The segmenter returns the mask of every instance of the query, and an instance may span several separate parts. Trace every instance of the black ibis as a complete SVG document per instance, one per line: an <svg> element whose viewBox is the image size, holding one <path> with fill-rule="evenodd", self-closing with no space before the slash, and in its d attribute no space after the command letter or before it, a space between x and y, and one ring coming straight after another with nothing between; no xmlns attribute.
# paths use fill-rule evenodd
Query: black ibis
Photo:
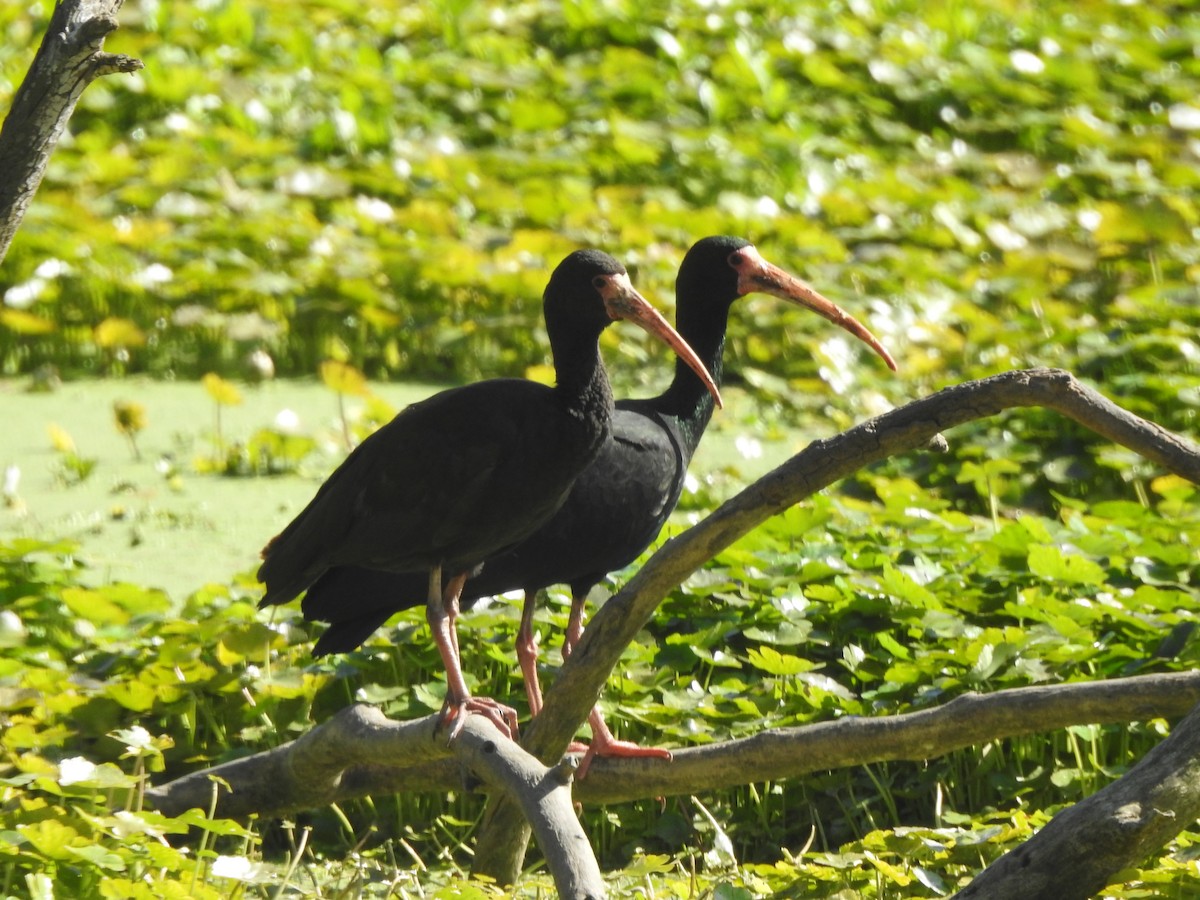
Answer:
<svg viewBox="0 0 1200 900"><path fill-rule="evenodd" d="M450 736L454 737L468 711L482 712L511 735L516 714L487 698L471 698L461 670L455 625L460 591L469 572L526 539L562 505L573 482L609 437L614 401L598 348L599 335L613 319L630 319L671 346L719 402L719 391L696 354L632 286L623 266L607 254L588 249L570 254L554 271L544 293L544 315L557 376L555 388L522 379L494 379L447 390L406 408L349 454L299 515L264 548L258 578L267 587L260 606L285 603L333 571L380 570L424 582L428 620L447 674L446 722L457 719ZM352 607L353 594L338 601Z"/></svg>
<svg viewBox="0 0 1200 900"><path fill-rule="evenodd" d="M608 574L632 563L656 537L681 496L688 464L713 413L713 402L703 385L686 367L677 363L674 380L664 393L652 399L621 400L616 404L611 437L574 485L566 502L550 520L518 546L486 560L481 571L468 578L462 595L464 606L505 591L523 589L526 595L517 647L533 715L541 708L531 623L536 591L554 584L568 584L574 597L563 652L567 656L580 635L586 594ZM704 360L715 380L720 381L728 313L735 300L754 291L771 294L812 310L866 342L894 370L896 363L871 333L853 317L796 278L765 261L750 242L734 237L709 237L697 242L684 257L676 281L678 330ZM423 585L415 577L357 567L331 567L310 588L301 605L306 619L331 623L313 648L316 656L355 649L394 613L419 602ZM594 734L586 764L592 755L669 755L664 752L615 741L596 710L588 720Z"/></svg>

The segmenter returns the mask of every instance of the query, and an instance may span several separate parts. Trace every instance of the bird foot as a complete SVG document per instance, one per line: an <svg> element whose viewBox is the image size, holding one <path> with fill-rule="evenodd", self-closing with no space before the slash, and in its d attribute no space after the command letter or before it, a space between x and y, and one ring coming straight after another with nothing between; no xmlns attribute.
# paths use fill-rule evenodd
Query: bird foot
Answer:
<svg viewBox="0 0 1200 900"><path fill-rule="evenodd" d="M644 747L632 742L611 738L607 740L593 740L579 765L576 776L579 781L585 778L591 763L597 757L650 758L656 758L669 761L673 758L670 751L662 748Z"/></svg>
<svg viewBox="0 0 1200 900"><path fill-rule="evenodd" d="M471 696L462 701L454 702L448 698L444 706L438 725L438 730L447 725L451 726L446 743L452 742L459 734L469 714L477 714L488 718L507 739L514 740L519 736L517 714L513 708L506 706L491 698Z"/></svg>

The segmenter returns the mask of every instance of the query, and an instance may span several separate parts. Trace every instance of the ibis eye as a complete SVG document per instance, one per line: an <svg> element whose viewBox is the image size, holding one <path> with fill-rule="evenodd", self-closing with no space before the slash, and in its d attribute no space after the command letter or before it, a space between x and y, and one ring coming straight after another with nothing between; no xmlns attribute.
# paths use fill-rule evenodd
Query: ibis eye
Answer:
<svg viewBox="0 0 1200 900"><path fill-rule="evenodd" d="M592 280L593 286L599 291L604 289L609 281L603 276L595 276Z"/></svg>
<svg viewBox="0 0 1200 900"><path fill-rule="evenodd" d="M745 257L741 251L734 251L728 258L728 262L730 266L736 269L745 263Z"/></svg>

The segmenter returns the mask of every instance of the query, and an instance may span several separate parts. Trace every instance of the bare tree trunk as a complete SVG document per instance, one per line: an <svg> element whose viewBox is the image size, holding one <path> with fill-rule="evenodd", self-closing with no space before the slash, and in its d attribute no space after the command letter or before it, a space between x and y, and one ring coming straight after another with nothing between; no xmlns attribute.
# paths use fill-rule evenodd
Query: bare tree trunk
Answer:
<svg viewBox="0 0 1200 900"><path fill-rule="evenodd" d="M46 34L0 131L0 263L4 258L31 200L41 182L49 160L84 89L99 76L119 72L131 72L144 67L138 59L102 52L103 40L118 27L117 14L124 0L61 0L56 6Z"/></svg>

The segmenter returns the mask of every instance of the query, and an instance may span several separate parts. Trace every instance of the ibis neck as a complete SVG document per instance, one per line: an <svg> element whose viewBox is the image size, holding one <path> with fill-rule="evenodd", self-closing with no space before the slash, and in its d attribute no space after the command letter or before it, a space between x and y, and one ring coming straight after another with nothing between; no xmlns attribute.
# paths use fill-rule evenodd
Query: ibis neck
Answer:
<svg viewBox="0 0 1200 900"><path fill-rule="evenodd" d="M698 376L683 362L677 359L673 381L665 392L656 400L655 405L660 413L675 420L685 441L689 455L694 452L712 416L714 409L714 399ZM687 314L687 310L695 305L681 302L677 306L677 329L703 362L718 387L722 384L723 368L723 356L729 305L716 314L710 308L708 316Z"/></svg>
<svg viewBox="0 0 1200 900"><path fill-rule="evenodd" d="M605 433L610 426L614 404L611 386L601 359L598 343L598 335L592 335L587 339L578 339L567 342L559 341L552 348L557 378L556 391L568 413L582 422L586 430L594 430L597 437Z"/></svg>

